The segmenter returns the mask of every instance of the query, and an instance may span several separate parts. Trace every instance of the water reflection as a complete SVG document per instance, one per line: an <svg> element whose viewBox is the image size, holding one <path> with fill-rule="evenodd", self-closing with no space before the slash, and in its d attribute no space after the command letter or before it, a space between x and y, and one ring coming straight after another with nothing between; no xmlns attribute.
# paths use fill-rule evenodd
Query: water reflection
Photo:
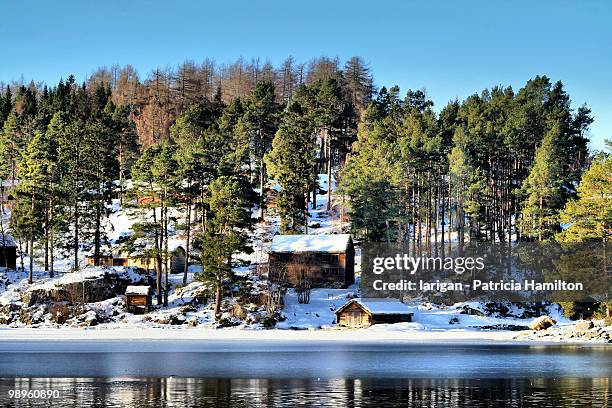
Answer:
<svg viewBox="0 0 612 408"><path fill-rule="evenodd" d="M229 379L149 378L18 378L0 380L0 401L3 406L28 407L125 407L130 408L159 407L175 408L216 406L223 407L284 407L307 406L353 407L386 406L428 407L533 407L544 408L553 407L608 406L612 400L612 384L609 378L544 378L486 379L323 379ZM60 398L51 400L7 400L9 389L60 389Z"/></svg>

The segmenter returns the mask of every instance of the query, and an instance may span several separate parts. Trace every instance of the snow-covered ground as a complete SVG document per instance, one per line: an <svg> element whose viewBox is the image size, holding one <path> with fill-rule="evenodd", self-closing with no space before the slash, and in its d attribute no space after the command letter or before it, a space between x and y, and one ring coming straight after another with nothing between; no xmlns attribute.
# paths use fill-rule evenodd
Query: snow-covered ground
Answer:
<svg viewBox="0 0 612 408"><path fill-rule="evenodd" d="M0 341L31 340L49 341L50 339L57 340L145 340L149 339L164 340L222 340L259 341L290 340L344 342L348 341L363 342L390 341L388 340L423 342L435 341L440 342L448 342L463 341L479 343L510 341L516 336L516 332L506 331L435 331L425 332L419 331L381 330L375 326L367 329L359 329L341 330L337 329L323 330L287 330L277 329L265 330L211 329L193 328L189 329L172 326L167 328L139 327L89 328L84 329L70 328L35 328L0 328Z"/></svg>

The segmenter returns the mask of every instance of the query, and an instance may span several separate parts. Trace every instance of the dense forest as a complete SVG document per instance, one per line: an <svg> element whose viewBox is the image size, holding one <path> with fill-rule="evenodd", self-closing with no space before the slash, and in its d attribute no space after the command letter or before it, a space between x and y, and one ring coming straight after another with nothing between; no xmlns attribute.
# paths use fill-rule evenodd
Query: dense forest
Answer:
<svg viewBox="0 0 612 408"><path fill-rule="evenodd" d="M256 61L218 65L209 59L200 64L188 61L176 68L158 69L142 79L132 66L101 68L80 85L72 75L54 85L31 82L0 84L0 170L2 215L8 200L12 199L9 223L1 217L0 232L11 231L33 268L35 248L42 254L43 268L53 275L53 259L60 254L72 257L77 270L81 252L91 249L98 260L107 241L103 225L111 211L110 202L116 198L142 215L123 245L128 249L157 259L158 279L166 262L169 229L181 230L187 237L187 254L202 263L205 274L218 281L231 270L232 254L249 250L248 228L258 220L251 217L251 208L258 208L259 221L265 216L265 197L271 179L279 183L278 209L283 233L308 232L308 209L316 205L319 175L325 173L330 187L335 179L338 190L327 189L327 209L350 221L352 233L361 241L404 241L421 244L474 240L505 242L521 240L605 240L611 235L610 184L610 156L588 151L588 129L593 119L587 106L573 107L562 83L543 76L532 78L519 90L498 86L449 103L437 111L424 90L409 90L402 94L397 86L376 88L369 66L358 56L345 61L323 57L301 64L290 58L277 67ZM178 207L181 217L171 215Z"/></svg>

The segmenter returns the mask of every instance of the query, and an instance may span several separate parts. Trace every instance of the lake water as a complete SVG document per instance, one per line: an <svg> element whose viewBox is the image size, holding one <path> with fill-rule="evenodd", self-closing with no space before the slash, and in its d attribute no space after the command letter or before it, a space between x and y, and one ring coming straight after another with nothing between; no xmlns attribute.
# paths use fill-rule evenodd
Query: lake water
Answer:
<svg viewBox="0 0 612 408"><path fill-rule="evenodd" d="M65 342L46 343L44 353L39 342L0 343L0 406L40 407L190 407L213 406L244 407L308 406L359 407L373 406L446 407L603 407L612 406L612 346L573 346L493 345L393 343L252 342L204 344L194 341L170 342L138 342L119 343ZM33 399L17 400L8 398L10 390L57 390L56 396L48 400Z"/></svg>

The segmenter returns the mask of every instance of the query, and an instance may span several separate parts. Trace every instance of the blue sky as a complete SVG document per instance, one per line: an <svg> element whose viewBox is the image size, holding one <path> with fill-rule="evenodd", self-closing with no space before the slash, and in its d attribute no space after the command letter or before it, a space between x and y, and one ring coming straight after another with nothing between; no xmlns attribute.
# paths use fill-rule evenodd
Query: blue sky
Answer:
<svg viewBox="0 0 612 408"><path fill-rule="evenodd" d="M175 65L187 59L200 61L209 56L220 63L255 57L277 64L290 55L300 62L320 55L347 57L358 54L370 63L378 86L398 84L403 89L424 87L439 109L456 96L461 99L486 87L509 85L516 89L536 74L546 74L554 80L563 80L575 107L586 102L592 109L596 120L591 129L592 147L602 148L604 138L612 138L612 2L604 0L578 1L377 1L215 1L32 1L0 1L0 81L37 79L52 83L72 73L81 81L99 66L132 63L142 77L157 66Z"/></svg>

